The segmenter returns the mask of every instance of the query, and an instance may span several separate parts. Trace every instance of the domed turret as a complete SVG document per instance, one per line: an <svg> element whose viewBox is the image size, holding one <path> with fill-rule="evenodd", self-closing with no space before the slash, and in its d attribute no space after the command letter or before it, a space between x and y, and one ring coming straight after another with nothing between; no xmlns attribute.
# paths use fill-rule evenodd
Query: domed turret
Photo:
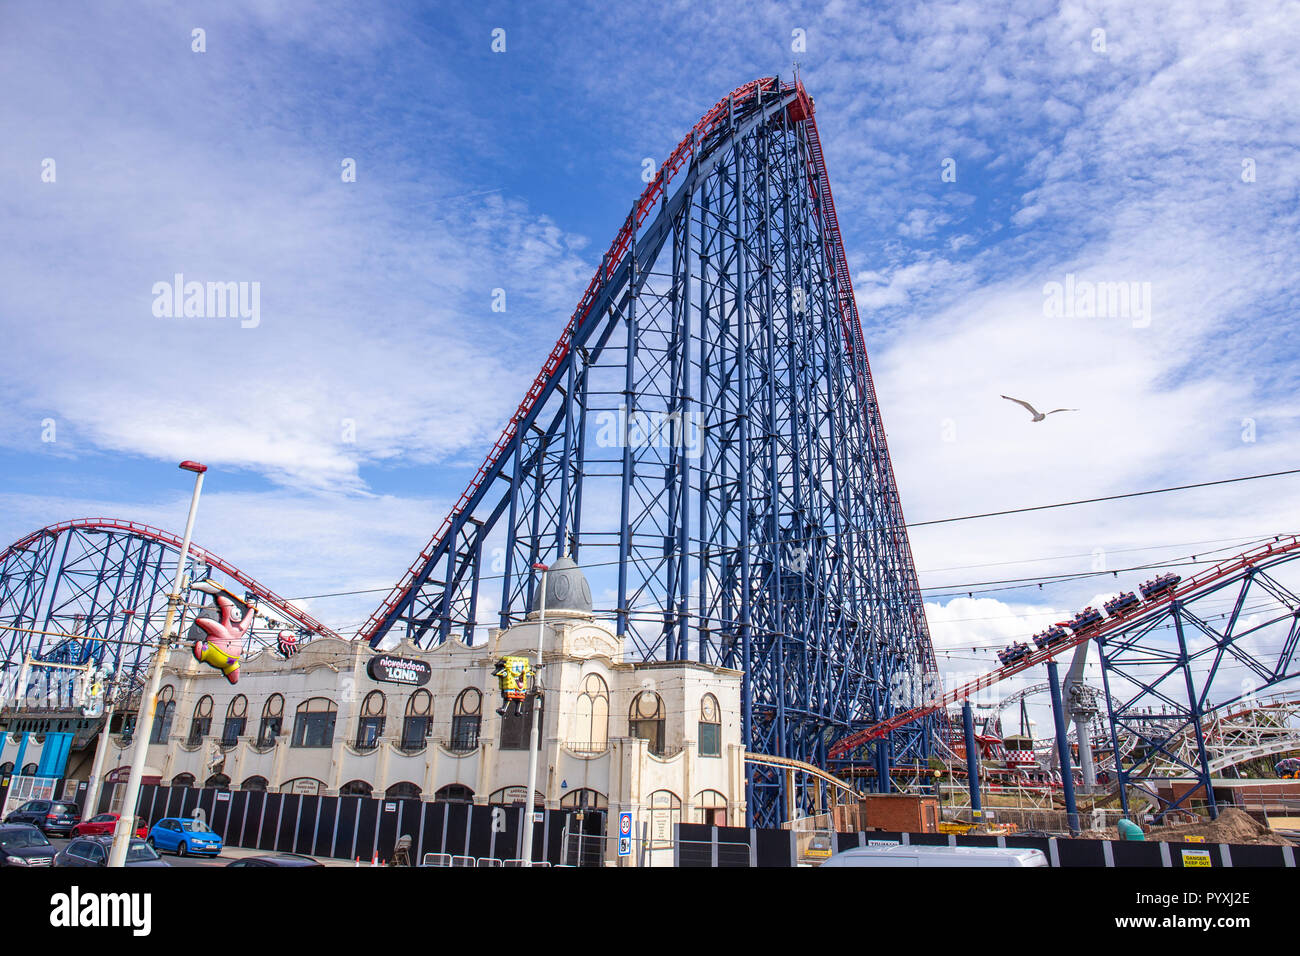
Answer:
<svg viewBox="0 0 1300 956"><path fill-rule="evenodd" d="M591 617L593 605L590 588L585 576L571 557L563 556L552 563L546 575L546 602L545 609L547 617ZM528 617L533 620L540 613L541 593L540 586L534 594Z"/></svg>

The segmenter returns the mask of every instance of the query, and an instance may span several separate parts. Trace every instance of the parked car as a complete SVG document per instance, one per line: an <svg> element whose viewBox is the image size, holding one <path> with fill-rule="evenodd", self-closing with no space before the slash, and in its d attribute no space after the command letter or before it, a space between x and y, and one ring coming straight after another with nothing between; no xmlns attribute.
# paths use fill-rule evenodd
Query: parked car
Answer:
<svg viewBox="0 0 1300 956"><path fill-rule="evenodd" d="M30 824L9 824L0 825L0 866L30 867L35 866L52 866L55 855L55 848L38 828Z"/></svg>
<svg viewBox="0 0 1300 956"><path fill-rule="evenodd" d="M113 840L112 835L97 835L73 839L55 858L55 865L62 867L106 867ZM129 845L125 863L126 867L170 867L156 851L143 840L132 838Z"/></svg>
<svg viewBox="0 0 1300 956"><path fill-rule="evenodd" d="M160 851L173 852L180 856L191 854L216 856L220 854L223 848L222 838L198 820L185 818L164 818L152 827L147 838L148 844Z"/></svg>
<svg viewBox="0 0 1300 956"><path fill-rule="evenodd" d="M102 813L79 823L72 828L71 836L76 837L100 835L106 835L113 836L120 814L116 813ZM136 823L135 836L144 841L148 835L148 826L142 817L136 817Z"/></svg>
<svg viewBox="0 0 1300 956"><path fill-rule="evenodd" d="M69 801L47 800L30 800L6 816L5 823L28 823L39 828L45 835L69 836L79 820L79 812L75 803Z"/></svg>
<svg viewBox="0 0 1300 956"><path fill-rule="evenodd" d="M904 845L874 846L869 845L841 851L822 864L820 868L859 867L918 868L941 867L993 867L1009 868L1049 866L1046 856L1038 849Z"/></svg>
<svg viewBox="0 0 1300 956"><path fill-rule="evenodd" d="M227 864L228 867L286 867L290 868L305 867L324 867L322 863L310 857L291 853L280 853L248 857L234 860Z"/></svg>

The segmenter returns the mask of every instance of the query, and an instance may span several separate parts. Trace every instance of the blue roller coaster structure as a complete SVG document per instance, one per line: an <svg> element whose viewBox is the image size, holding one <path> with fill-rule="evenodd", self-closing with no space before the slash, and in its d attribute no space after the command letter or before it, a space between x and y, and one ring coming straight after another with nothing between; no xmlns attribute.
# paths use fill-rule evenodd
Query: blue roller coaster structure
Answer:
<svg viewBox="0 0 1300 956"><path fill-rule="evenodd" d="M538 581L534 564L568 553L588 571L595 591L612 597L615 627L629 652L644 660L690 660L742 670L744 738L750 751L824 765L830 739L911 706L937 683L937 671L810 99L802 86L768 78L743 85L712 108L668 158L630 212L540 374L457 505L403 579L360 631L374 646L396 633L422 644L475 633L485 583L500 586L496 612L503 627L523 617ZM931 721L879 743L870 758L884 787L894 761L923 761L929 756ZM748 788L751 818L758 826L775 824L787 797L781 775L755 769Z"/></svg>
<svg viewBox="0 0 1300 956"><path fill-rule="evenodd" d="M424 647L456 637L471 643L487 621L505 626L523 618L538 581L534 565L568 554L582 565L631 658L648 661L689 660L743 671L743 738L750 752L825 766L831 741L919 704L937 692L938 675L810 97L801 85L769 77L747 83L714 105L672 153L633 206L539 375L456 506L358 636L377 648L405 637ZM0 569L0 636L10 663L28 652L86 658L125 634L123 611L163 601L162 534L131 529L66 527L10 548ZM886 789L892 765L926 761L939 713L877 741L859 755ZM785 793L785 774L752 762L747 796L751 824L773 826L807 795ZM280 601L280 612L313 634L327 631ZM226 569L266 601L269 591Z"/></svg>

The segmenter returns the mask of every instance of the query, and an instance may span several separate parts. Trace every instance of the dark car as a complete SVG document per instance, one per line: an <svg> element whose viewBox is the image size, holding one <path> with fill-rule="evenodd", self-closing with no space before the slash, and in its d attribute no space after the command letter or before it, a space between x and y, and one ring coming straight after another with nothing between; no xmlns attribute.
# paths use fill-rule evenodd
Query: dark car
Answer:
<svg viewBox="0 0 1300 956"><path fill-rule="evenodd" d="M0 824L0 866L30 867L35 866L47 867L52 866L55 856L55 849L42 832L31 824Z"/></svg>
<svg viewBox="0 0 1300 956"><path fill-rule="evenodd" d="M69 801L47 800L30 800L6 816L5 823L25 823L33 825L47 835L69 836L79 820L79 812L75 803Z"/></svg>
<svg viewBox="0 0 1300 956"><path fill-rule="evenodd" d="M100 835L75 838L55 857L55 865L62 867L106 867L112 846L113 837ZM126 867L170 867L156 851L142 840L135 838L130 840L125 863Z"/></svg>
<svg viewBox="0 0 1300 956"><path fill-rule="evenodd" d="M230 867L322 867L325 865L310 857L287 853L248 857L234 860L226 865Z"/></svg>

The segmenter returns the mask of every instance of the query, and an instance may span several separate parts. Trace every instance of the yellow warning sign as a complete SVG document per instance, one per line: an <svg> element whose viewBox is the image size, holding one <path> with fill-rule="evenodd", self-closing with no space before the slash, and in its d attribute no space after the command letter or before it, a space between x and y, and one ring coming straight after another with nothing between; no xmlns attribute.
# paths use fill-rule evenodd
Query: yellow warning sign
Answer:
<svg viewBox="0 0 1300 956"><path fill-rule="evenodd" d="M1184 849L1181 851L1183 867L1212 867L1209 851Z"/></svg>

